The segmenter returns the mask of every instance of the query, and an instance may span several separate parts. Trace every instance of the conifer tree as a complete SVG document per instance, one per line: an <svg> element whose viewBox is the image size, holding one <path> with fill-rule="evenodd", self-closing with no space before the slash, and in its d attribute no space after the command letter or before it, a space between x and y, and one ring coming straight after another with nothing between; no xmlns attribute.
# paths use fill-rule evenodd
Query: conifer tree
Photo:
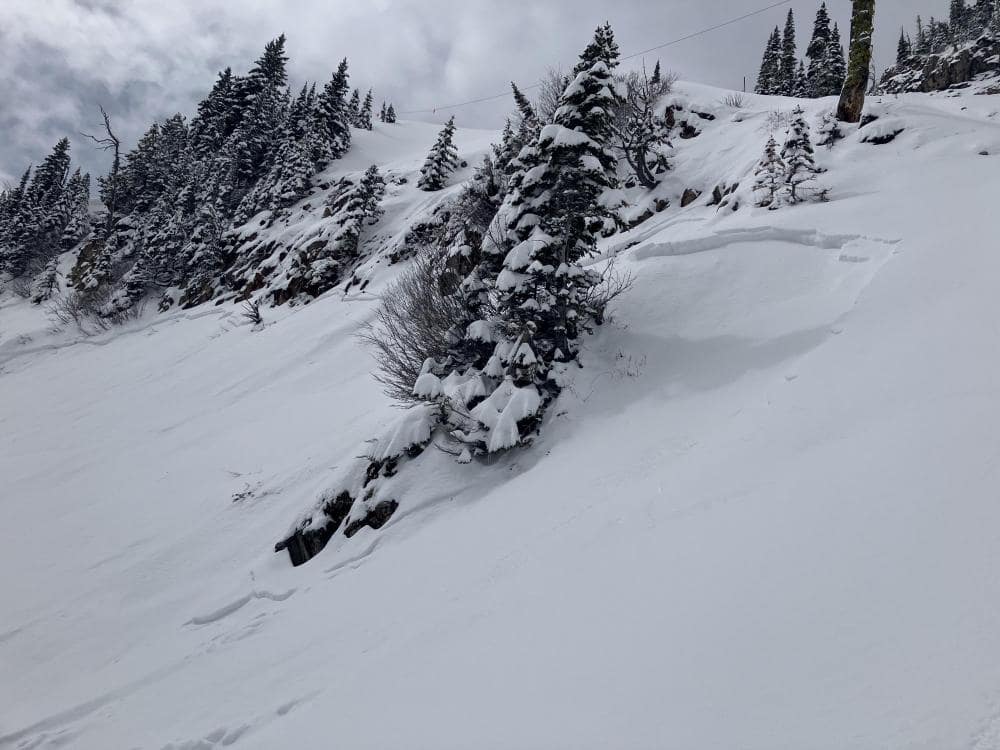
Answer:
<svg viewBox="0 0 1000 750"><path fill-rule="evenodd" d="M920 15L916 16L916 30L915 51L917 55L924 57L930 53L930 48L927 30Z"/></svg>
<svg viewBox="0 0 1000 750"><path fill-rule="evenodd" d="M960 44L967 42L971 35L969 9L964 0L951 0L949 8L949 22L950 38L953 43Z"/></svg>
<svg viewBox="0 0 1000 750"><path fill-rule="evenodd" d="M794 91L796 78L796 49L795 24L793 10L789 9L782 39L779 80L780 94L787 96L792 96Z"/></svg>
<svg viewBox="0 0 1000 750"><path fill-rule="evenodd" d="M518 110L519 119L517 136L521 146L536 139L541 129L541 125L534 108L528 99L512 81L511 86L515 103Z"/></svg>
<svg viewBox="0 0 1000 750"><path fill-rule="evenodd" d="M622 102L612 79L618 51L609 26L600 26L576 68L579 72L564 93L554 124L542 129L535 149L540 167L525 174L517 188L511 225L517 243L503 260L503 269L497 279L503 327L513 348L504 356L515 385L550 389L548 374L553 364L576 357L579 336L601 320L601 311L592 306L589 291L598 280L578 262L595 248L596 238L590 217L601 212L603 195L618 188L614 156L609 147L613 112Z"/></svg>
<svg viewBox="0 0 1000 750"><path fill-rule="evenodd" d="M373 97L372 90L369 89L363 101L359 114L358 125L361 129L372 130L373 128L372 118L373 104Z"/></svg>
<svg viewBox="0 0 1000 750"><path fill-rule="evenodd" d="M770 95L780 93L781 38L779 29L775 27L768 41L764 52L755 90L757 94Z"/></svg>
<svg viewBox="0 0 1000 750"><path fill-rule="evenodd" d="M657 86L661 83L662 79L661 65L659 60L657 60L651 77L650 81L653 86Z"/></svg>
<svg viewBox="0 0 1000 750"><path fill-rule="evenodd" d="M595 62L602 62L612 69L617 65L619 54L619 49L610 23L606 22L596 30L595 37L583 52L573 70L573 75L575 76L590 69Z"/></svg>
<svg viewBox="0 0 1000 750"><path fill-rule="evenodd" d="M397 122L396 113L394 109L394 105L390 102L388 107L386 111L386 124L393 124Z"/></svg>
<svg viewBox="0 0 1000 750"><path fill-rule="evenodd" d="M349 148L351 140L351 128L353 118L346 100L346 95L349 88L348 61L344 58L317 99L315 115L322 124L318 135L321 146L330 160L340 158Z"/></svg>
<svg viewBox="0 0 1000 750"><path fill-rule="evenodd" d="M804 63L800 59L795 76L795 82L792 95L797 98L810 98L811 93L806 70Z"/></svg>
<svg viewBox="0 0 1000 750"><path fill-rule="evenodd" d="M779 198L784 184L787 167L778 152L778 144L772 134L766 145L764 153L755 170L754 196L756 207L767 207L773 210L778 208L780 204Z"/></svg>
<svg viewBox="0 0 1000 750"><path fill-rule="evenodd" d="M344 193L333 205L338 214L337 224L343 228L338 238L338 252L349 257L357 256L363 227L376 224L384 213L380 203L385 193L385 182L376 164L367 169L356 186Z"/></svg>
<svg viewBox="0 0 1000 750"><path fill-rule="evenodd" d="M448 178L458 164L457 150L453 142L453 138L455 131L454 117L451 117L439 134L436 142L432 148L421 170L421 174L418 184L418 188L425 191L434 191L441 190L446 184Z"/></svg>
<svg viewBox="0 0 1000 750"><path fill-rule="evenodd" d="M830 87L826 69L829 63L832 34L829 15L824 1L820 7L815 18L813 34L806 53L809 62L807 72L810 91L812 97L822 97L831 95Z"/></svg>
<svg viewBox="0 0 1000 750"><path fill-rule="evenodd" d="M783 201L792 204L800 203L818 195L819 191L808 184L815 180L815 175L820 171L815 163L813 146L810 139L809 130L801 107L797 107L792 113L792 120L781 153L781 159L785 165L785 175L782 196Z"/></svg>
<svg viewBox="0 0 1000 750"><path fill-rule="evenodd" d="M360 128L361 104L361 99L359 89L355 88L352 93L347 106L348 112L352 126Z"/></svg>
<svg viewBox="0 0 1000 750"><path fill-rule="evenodd" d="M905 64L911 56L912 53L911 44L907 35L905 29L901 28L900 37L897 46L897 53L896 62L897 66L901 66Z"/></svg>
<svg viewBox="0 0 1000 750"><path fill-rule="evenodd" d="M386 121L386 102L383 100L380 111L379 118L380 122L385 123Z"/></svg>
<svg viewBox="0 0 1000 750"><path fill-rule="evenodd" d="M840 94L846 78L846 60L838 25L835 22L831 35L831 40L827 50L827 60L826 75L822 78L827 96L835 96Z"/></svg>

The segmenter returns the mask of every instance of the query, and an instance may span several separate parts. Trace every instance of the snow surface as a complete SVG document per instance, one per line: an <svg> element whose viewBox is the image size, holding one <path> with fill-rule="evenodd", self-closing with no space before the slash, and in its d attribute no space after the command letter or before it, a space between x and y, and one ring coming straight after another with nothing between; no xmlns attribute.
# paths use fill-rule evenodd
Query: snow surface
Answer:
<svg viewBox="0 0 1000 750"><path fill-rule="evenodd" d="M265 311L265 327L255 333L230 304L145 318L89 339L51 332L43 311L6 296L0 304L0 748L123 748L205 750L224 747L465 748L897 748L989 750L1000 747L1000 306L995 224L1000 138L995 97L906 95L885 105L907 127L890 145L874 146L849 138L817 153L832 202L768 211L748 207L752 176L776 110L793 102L752 96L739 115L698 122L702 135L679 143L661 192L674 206L604 246L636 280L603 330L585 343L584 361L532 449L508 453L491 465L462 466L433 448L410 465L399 512L378 533L367 528L298 569L271 550L274 542L356 456L400 418L370 376L371 358L354 336L394 271L377 275L365 295L328 294L308 306ZM374 158L416 174L437 127L401 124L364 137L343 170L363 170ZM384 231L399 231L438 197L417 192L411 179ZM724 91L684 84L680 96L719 114ZM706 205L714 185L739 181L740 211ZM458 132L462 158L485 148L483 134ZM813 128L832 100L804 103ZM686 186L705 191L693 205L676 209Z"/></svg>

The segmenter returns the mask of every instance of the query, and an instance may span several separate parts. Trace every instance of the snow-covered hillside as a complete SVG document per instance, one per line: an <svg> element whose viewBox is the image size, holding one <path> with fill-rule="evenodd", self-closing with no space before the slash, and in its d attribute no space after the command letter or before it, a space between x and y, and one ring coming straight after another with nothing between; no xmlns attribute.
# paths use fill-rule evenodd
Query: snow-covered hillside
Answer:
<svg viewBox="0 0 1000 750"><path fill-rule="evenodd" d="M398 267L372 274L365 292L331 291L306 306L266 309L264 329L253 331L233 303L153 314L91 338L53 332L43 310L7 295L0 305L0 748L184 749L308 747L383 748L810 748L1000 749L1000 304L994 215L1000 174L1000 105L994 97L908 95L885 100L875 128L904 129L890 144L872 146L855 133L817 154L831 201L769 211L751 207L752 171L779 112L790 112L795 100L751 96L739 111L723 103L725 92L683 83L674 98L700 112L698 137L679 141L661 191L672 206L601 247L636 279L600 332L587 340L579 376L561 395L538 442L486 466L462 466L433 449L390 523L332 544L306 566L294 568L272 546L353 457L400 415L369 375L373 361L355 336ZM395 234L433 207L412 180L438 128L402 122L361 136L336 173L378 165L411 178L392 194L384 232ZM459 153L473 165L492 134L459 130ZM727 207L709 205L714 186L737 184ZM833 100L804 102L813 130ZM688 188L703 192L684 209L679 198Z"/></svg>

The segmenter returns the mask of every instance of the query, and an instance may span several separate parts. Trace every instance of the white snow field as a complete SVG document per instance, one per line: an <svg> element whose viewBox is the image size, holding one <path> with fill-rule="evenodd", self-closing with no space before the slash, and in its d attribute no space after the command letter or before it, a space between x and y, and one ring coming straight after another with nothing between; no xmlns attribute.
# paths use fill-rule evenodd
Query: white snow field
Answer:
<svg viewBox="0 0 1000 750"><path fill-rule="evenodd" d="M911 95L883 101L885 117L906 128L893 142L875 147L853 132L832 150L816 149L832 201L772 211L751 208L745 197L775 109L790 110L794 101L751 97L739 113L721 104L724 92L683 83L675 96L716 115L695 139L680 141L663 189L673 206L604 247L636 280L602 331L587 341L583 368L548 419L539 442L490 466L460 466L443 454L406 468L411 484L386 527L332 542L317 558L296 569L272 546L353 458L399 415L371 377L371 356L353 336L396 270L382 270L360 296L333 292L305 307L265 310L266 329L254 332L231 305L155 315L93 337L48 332L45 312L7 296L0 308L0 749L190 750L280 748L800 750L992 750L1000 747L1000 158L1000 101L996 97ZM373 161L413 173L435 137L436 125L376 126L333 171L362 169ZM418 193L412 179L394 196L398 229L443 196ZM744 204L737 212L705 205L714 185L740 180ZM485 149L491 134L459 131L462 154L471 159ZM805 103L813 130L832 100ZM692 206L677 207L686 186L707 191Z"/></svg>

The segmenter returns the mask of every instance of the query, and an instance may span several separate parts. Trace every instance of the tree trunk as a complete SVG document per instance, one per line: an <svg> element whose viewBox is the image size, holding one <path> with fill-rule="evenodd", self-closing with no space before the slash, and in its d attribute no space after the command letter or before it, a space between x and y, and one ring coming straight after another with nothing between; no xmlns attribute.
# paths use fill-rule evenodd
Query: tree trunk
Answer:
<svg viewBox="0 0 1000 750"><path fill-rule="evenodd" d="M842 91L837 114L838 119L845 122L856 123L860 121L868 82L872 53L872 43L875 0L853 0L853 9L847 77Z"/></svg>

